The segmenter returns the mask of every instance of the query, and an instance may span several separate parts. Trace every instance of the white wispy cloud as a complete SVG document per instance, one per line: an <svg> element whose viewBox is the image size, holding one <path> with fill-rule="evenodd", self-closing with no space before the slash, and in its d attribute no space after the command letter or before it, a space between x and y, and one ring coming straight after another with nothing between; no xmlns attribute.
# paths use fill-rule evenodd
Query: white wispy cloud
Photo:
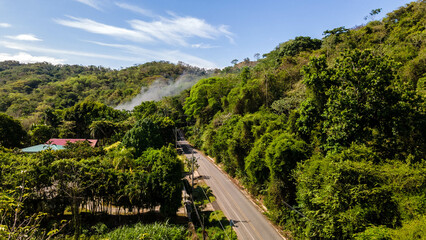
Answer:
<svg viewBox="0 0 426 240"><path fill-rule="evenodd" d="M159 20L149 22L140 20L134 20L128 21L132 29L123 28L100 23L90 19L84 18L78 18L69 16L69 19L57 19L55 20L58 24L83 30L94 33L112 36L137 42L152 42L159 41L171 45L190 46L188 39L193 38L216 39L222 36L226 36L233 43L233 34L229 31L227 26L223 25L217 27L205 22L205 20L192 17L182 17L174 15L168 18L164 17L159 17Z"/></svg>
<svg viewBox="0 0 426 240"><path fill-rule="evenodd" d="M32 55L25 52L20 52L14 55L13 55L6 53L0 53L0 61L13 60L18 61L22 63L27 63L44 62L48 62L54 64L62 64L66 61L64 59L60 59L52 57L44 56L32 56Z"/></svg>
<svg viewBox="0 0 426 240"><path fill-rule="evenodd" d="M159 50L153 50L147 49L132 45L122 44L114 44L98 42L94 41L89 42L102 46L117 48L124 50L128 53L137 56L141 62L157 60L162 60L171 62L176 63L180 61L195 66L203 68L209 68L207 69L217 68L216 64L210 61L182 52L178 50L169 50L165 49Z"/></svg>
<svg viewBox="0 0 426 240"><path fill-rule="evenodd" d="M11 36L7 36L5 37L13 40L26 41L43 41L32 34L19 34L21 35Z"/></svg>
<svg viewBox="0 0 426 240"><path fill-rule="evenodd" d="M98 10L101 10L100 3L96 0L74 0L79 2L87 5Z"/></svg>
<svg viewBox="0 0 426 240"><path fill-rule="evenodd" d="M152 50L130 45L116 44L112 44L97 42L87 41L102 46L111 47L124 50L127 54L122 55L120 56L94 53L50 48L34 46L15 42L5 41L0 41L0 46L11 49L17 50L21 52L32 52L60 56L59 58L53 58L47 62L55 62L54 59L58 59L58 62L67 56L73 56L105 59L135 63L139 63L156 60L160 60L169 61L175 63L181 61L191 65L206 68L216 68L217 65L207 60L176 50ZM11 59L12 55L3 55ZM47 61L40 58L40 61Z"/></svg>
<svg viewBox="0 0 426 240"><path fill-rule="evenodd" d="M3 28L7 28L11 27L11 24L7 23L0 23L0 27Z"/></svg>
<svg viewBox="0 0 426 240"><path fill-rule="evenodd" d="M127 56L119 56L103 54L94 53L68 50L56 49L27 45L14 42L2 41L0 41L0 46L7 48L21 51L32 52L36 52L46 54L53 54L63 56L69 55L81 57L87 57L94 58L107 59L121 61L129 61L136 62L140 59L134 58L130 58Z"/></svg>
<svg viewBox="0 0 426 240"><path fill-rule="evenodd" d="M197 44L192 44L191 47L194 48L206 49L217 48L217 46L213 46L209 44L199 43Z"/></svg>
<svg viewBox="0 0 426 240"><path fill-rule="evenodd" d="M117 27L100 23L86 18L78 18L69 16L69 20L59 19L54 20L59 24L83 30L93 33L111 36L125 39L138 42L152 42L153 40L152 38L144 33L137 31L129 29Z"/></svg>
<svg viewBox="0 0 426 240"><path fill-rule="evenodd" d="M188 17L172 16L172 18L160 17L159 21L148 22L139 20L133 20L129 22L133 29L151 36L156 39L169 44L187 46L187 38L197 37L207 39L215 39L221 36L232 37L232 34L228 31L226 26L222 25L218 27L212 25L205 22L205 20L192 17Z"/></svg>
<svg viewBox="0 0 426 240"><path fill-rule="evenodd" d="M141 8L137 6L128 4L126 3L116 2L115 4L119 7L123 9L131 11L148 17L155 17L155 15L149 10Z"/></svg>

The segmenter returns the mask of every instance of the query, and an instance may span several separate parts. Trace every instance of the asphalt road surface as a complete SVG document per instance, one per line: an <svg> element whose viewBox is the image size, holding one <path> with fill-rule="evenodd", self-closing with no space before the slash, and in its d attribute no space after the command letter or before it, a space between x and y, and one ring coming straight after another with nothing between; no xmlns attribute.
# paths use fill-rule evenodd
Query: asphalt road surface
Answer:
<svg viewBox="0 0 426 240"><path fill-rule="evenodd" d="M268 240L283 239L273 226L269 222L266 218L257 208L226 175L223 174L218 168L195 149L194 150L194 156L197 160L199 167L197 171L203 177L205 182L209 186L216 198L217 203L228 219L234 221L234 225L233 229L237 232L238 239L243 240ZM189 142L182 140L177 142L180 144L186 156L191 160L192 152L192 147L187 143Z"/></svg>

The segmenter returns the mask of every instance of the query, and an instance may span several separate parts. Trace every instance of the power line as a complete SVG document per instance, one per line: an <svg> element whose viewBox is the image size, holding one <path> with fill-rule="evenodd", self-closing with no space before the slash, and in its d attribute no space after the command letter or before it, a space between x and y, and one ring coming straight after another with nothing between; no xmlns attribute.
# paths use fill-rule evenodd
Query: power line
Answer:
<svg viewBox="0 0 426 240"><path fill-rule="evenodd" d="M221 226L221 227L223 230L227 238L230 239L227 234L224 227L223 226L219 218L219 223ZM209 197L207 195L202 187L201 188L205 196L210 203L211 204L213 203L211 202ZM232 232L232 229L231 230Z"/></svg>
<svg viewBox="0 0 426 240"><path fill-rule="evenodd" d="M297 213L304 218L305 218L309 221L312 221L308 218L303 214L294 208L286 202L283 200L281 201L288 207Z"/></svg>
<svg viewBox="0 0 426 240"><path fill-rule="evenodd" d="M193 194L194 190L193 185L194 187L194 162L195 158L194 155L194 151L192 147L191 146L191 151L192 157L191 155L192 161L192 191L190 196L196 212L197 217L203 230L203 240L204 238L204 229L205 229L198 212L197 208L193 199ZM179 144L179 147L183 147L178 143L177 142L177 134L181 135L180 136L181 139L182 137L182 132L176 129L175 128L175 132L176 148ZM231 240L226 232L226 231L220 219L218 219L221 227L224 232L225 235L228 240ZM202 187L200 187L204 195L209 202L211 205L212 203L206 193ZM232 227L231 230L232 232Z"/></svg>

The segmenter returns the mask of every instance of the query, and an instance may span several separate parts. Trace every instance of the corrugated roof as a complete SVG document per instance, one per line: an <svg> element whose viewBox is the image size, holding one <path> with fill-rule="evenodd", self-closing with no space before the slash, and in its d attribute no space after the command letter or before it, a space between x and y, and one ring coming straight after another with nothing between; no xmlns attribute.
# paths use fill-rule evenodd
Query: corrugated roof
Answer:
<svg viewBox="0 0 426 240"><path fill-rule="evenodd" d="M97 139L62 139L52 138L45 143L48 144L52 144L64 146L69 142L73 143L83 141L88 141L92 147L95 147L98 141Z"/></svg>
<svg viewBox="0 0 426 240"><path fill-rule="evenodd" d="M51 150L60 150L65 149L65 147L60 145L46 144L40 144L38 145L37 145L21 149L23 152L30 153L34 153L39 152L41 151L50 149Z"/></svg>

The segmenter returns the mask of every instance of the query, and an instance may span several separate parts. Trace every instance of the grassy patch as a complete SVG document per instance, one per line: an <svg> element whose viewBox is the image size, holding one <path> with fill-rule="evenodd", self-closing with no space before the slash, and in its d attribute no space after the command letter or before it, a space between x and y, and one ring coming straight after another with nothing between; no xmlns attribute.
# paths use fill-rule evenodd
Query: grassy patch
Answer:
<svg viewBox="0 0 426 240"><path fill-rule="evenodd" d="M131 226L123 226L105 234L91 236L90 239L106 239L110 240L133 239L140 239L165 240L169 239L178 240L182 240L187 239L187 235L188 236L186 227L169 224L168 221L164 223L143 224L139 223ZM105 225L96 225L97 231L106 231Z"/></svg>

